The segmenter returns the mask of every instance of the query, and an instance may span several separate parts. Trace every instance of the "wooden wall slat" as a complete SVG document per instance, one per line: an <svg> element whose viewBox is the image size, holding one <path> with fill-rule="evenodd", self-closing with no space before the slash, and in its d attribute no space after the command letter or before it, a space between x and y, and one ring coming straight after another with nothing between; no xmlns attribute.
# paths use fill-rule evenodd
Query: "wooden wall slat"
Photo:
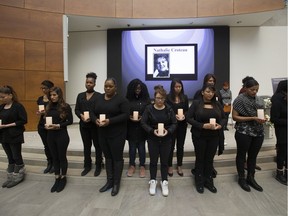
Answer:
<svg viewBox="0 0 288 216"><path fill-rule="evenodd" d="M58 42L63 42L62 23L62 14L49 13L45 12L35 11L3 6L0 6L0 37L18 38L36 40Z"/></svg>
<svg viewBox="0 0 288 216"><path fill-rule="evenodd" d="M42 95L42 90L40 89L41 85L41 82L44 80L49 79L49 73L44 71L43 72L35 71L26 71L25 74L25 81L28 86L29 83L29 87L27 89L26 87L25 96L25 100L28 101L34 101L36 104L38 97ZM52 79L51 81L53 82Z"/></svg>
<svg viewBox="0 0 288 216"><path fill-rule="evenodd" d="M41 41L27 41L26 39L25 44L25 70L39 70L44 71L45 69L45 42Z"/></svg>
<svg viewBox="0 0 288 216"><path fill-rule="evenodd" d="M58 72L53 72L47 71L48 75L49 75L48 78L50 80L55 84L53 85L60 87L63 91L64 93L65 91L64 75L62 71Z"/></svg>
<svg viewBox="0 0 288 216"><path fill-rule="evenodd" d="M197 15L197 0L176 0L178 1L172 0L144 0L146 1L140 0L133 0L133 18L179 18L196 17Z"/></svg>
<svg viewBox="0 0 288 216"><path fill-rule="evenodd" d="M0 5L4 5L9 6L19 7L23 8L24 6L24 1L26 0L0 0Z"/></svg>
<svg viewBox="0 0 288 216"><path fill-rule="evenodd" d="M25 0L25 8L30 9L44 11L54 12L59 13L63 13L64 11L64 0L29 0Z"/></svg>
<svg viewBox="0 0 288 216"><path fill-rule="evenodd" d="M82 1L76 0L65 0L65 14L84 15L89 16L110 17L115 17L115 11L116 13L115 6L115 1L117 0L80 0Z"/></svg>
<svg viewBox="0 0 288 216"><path fill-rule="evenodd" d="M4 38L0 38L0 68L3 69L24 69L24 40L14 39Z"/></svg>
<svg viewBox="0 0 288 216"><path fill-rule="evenodd" d="M116 0L116 15L114 15L118 18L129 18L133 17L133 0Z"/></svg>
<svg viewBox="0 0 288 216"><path fill-rule="evenodd" d="M38 107L36 101L20 101L23 105L24 106L27 113L28 121L28 122L25 126L26 131L33 131L37 130L37 126L39 121L40 116L37 115L36 112L38 109Z"/></svg>
<svg viewBox="0 0 288 216"><path fill-rule="evenodd" d="M214 16L233 15L233 0L202 0L200 1L198 0L198 17Z"/></svg>
<svg viewBox="0 0 288 216"><path fill-rule="evenodd" d="M63 43L57 43L47 42L46 45L46 71L63 71Z"/></svg>
<svg viewBox="0 0 288 216"><path fill-rule="evenodd" d="M255 0L251 1L243 0L234 0L234 14L252 13L257 12L269 11L273 10L280 9L284 8L285 6L284 0Z"/></svg>

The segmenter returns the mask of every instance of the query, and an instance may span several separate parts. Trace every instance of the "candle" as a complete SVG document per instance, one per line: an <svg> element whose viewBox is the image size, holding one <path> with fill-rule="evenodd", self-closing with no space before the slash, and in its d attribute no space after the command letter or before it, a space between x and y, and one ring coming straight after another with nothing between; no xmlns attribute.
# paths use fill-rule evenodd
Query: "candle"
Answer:
<svg viewBox="0 0 288 216"><path fill-rule="evenodd" d="M139 112L137 111L133 111L133 120L138 120L138 116Z"/></svg>
<svg viewBox="0 0 288 216"><path fill-rule="evenodd" d="M216 123L216 119L214 118L210 118L210 124L213 124L215 127Z"/></svg>
<svg viewBox="0 0 288 216"><path fill-rule="evenodd" d="M38 105L38 109L40 112L45 110L45 109L44 105Z"/></svg>
<svg viewBox="0 0 288 216"><path fill-rule="evenodd" d="M89 111L84 111L83 116L84 114L84 119L86 120L90 118Z"/></svg>
<svg viewBox="0 0 288 216"><path fill-rule="evenodd" d="M260 119L265 119L264 116L264 109L257 109L257 117Z"/></svg>
<svg viewBox="0 0 288 216"><path fill-rule="evenodd" d="M52 117L46 117L46 125L52 125Z"/></svg>
<svg viewBox="0 0 288 216"><path fill-rule="evenodd" d="M163 135L164 133L164 123L158 123L158 133L159 135Z"/></svg>
<svg viewBox="0 0 288 216"><path fill-rule="evenodd" d="M100 114L99 117L100 122L104 121L106 119L106 115L104 114Z"/></svg>
<svg viewBox="0 0 288 216"><path fill-rule="evenodd" d="M178 116L181 118L183 115L183 109L178 109Z"/></svg>
<svg viewBox="0 0 288 216"><path fill-rule="evenodd" d="M0 119L0 125L2 125L2 119Z"/></svg>

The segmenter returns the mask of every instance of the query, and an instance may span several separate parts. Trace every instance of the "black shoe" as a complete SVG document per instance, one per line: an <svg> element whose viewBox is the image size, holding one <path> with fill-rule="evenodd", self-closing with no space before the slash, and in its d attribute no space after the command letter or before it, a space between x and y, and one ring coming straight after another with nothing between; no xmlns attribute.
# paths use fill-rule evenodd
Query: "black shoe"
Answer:
<svg viewBox="0 0 288 216"><path fill-rule="evenodd" d="M119 183L118 185L114 185L112 191L111 192L111 196L116 196L118 194L120 187Z"/></svg>
<svg viewBox="0 0 288 216"><path fill-rule="evenodd" d="M217 172L213 166L212 174L212 178L216 178L217 174Z"/></svg>
<svg viewBox="0 0 288 216"><path fill-rule="evenodd" d="M239 178L238 181L238 183L243 190L248 192L252 191L251 190L248 184L247 183L245 178Z"/></svg>
<svg viewBox="0 0 288 216"><path fill-rule="evenodd" d="M194 167L192 170L191 168L191 172L194 176L196 173L196 171Z"/></svg>
<svg viewBox="0 0 288 216"><path fill-rule="evenodd" d="M45 174L49 172L50 172L50 171L52 168L53 167L51 162L49 162L48 161L47 166L43 172Z"/></svg>
<svg viewBox="0 0 288 216"><path fill-rule="evenodd" d="M205 187L210 191L213 193L217 193L217 189L216 188L213 184L209 183L205 183L204 186Z"/></svg>
<svg viewBox="0 0 288 216"><path fill-rule="evenodd" d="M105 185L101 188L100 187L99 192L104 192L112 188L113 186L113 182L111 181L107 181Z"/></svg>
<svg viewBox="0 0 288 216"><path fill-rule="evenodd" d="M257 165L255 165L255 169L258 170L262 170L260 169L262 168Z"/></svg>
<svg viewBox="0 0 288 216"><path fill-rule="evenodd" d="M249 185L256 190L262 192L263 190L263 188L259 185L258 184L255 180L253 176L247 176L247 180L246 180L248 185Z"/></svg>
<svg viewBox="0 0 288 216"><path fill-rule="evenodd" d="M84 176L90 172L91 168L92 167L85 167L83 171L81 172L81 176Z"/></svg>
<svg viewBox="0 0 288 216"><path fill-rule="evenodd" d="M57 189L60 181L60 177L59 177L55 179L55 182L50 191L51 191L51 193L55 192Z"/></svg>
<svg viewBox="0 0 288 216"><path fill-rule="evenodd" d="M52 166L49 172L51 174L55 172L54 166Z"/></svg>
<svg viewBox="0 0 288 216"><path fill-rule="evenodd" d="M201 194L205 193L204 192L204 186L200 184L198 185L197 183L196 188L197 192Z"/></svg>
<svg viewBox="0 0 288 216"><path fill-rule="evenodd" d="M277 170L276 173L275 179L279 182L284 185L287 185L287 181L284 175L283 176L283 171L281 171Z"/></svg>
<svg viewBox="0 0 288 216"><path fill-rule="evenodd" d="M96 170L95 168L94 175L95 177L100 175L102 167L101 169L101 164L100 166L96 165Z"/></svg>
<svg viewBox="0 0 288 216"><path fill-rule="evenodd" d="M61 178L60 179L60 180L56 191L59 192L60 192L65 188L67 180L65 176Z"/></svg>

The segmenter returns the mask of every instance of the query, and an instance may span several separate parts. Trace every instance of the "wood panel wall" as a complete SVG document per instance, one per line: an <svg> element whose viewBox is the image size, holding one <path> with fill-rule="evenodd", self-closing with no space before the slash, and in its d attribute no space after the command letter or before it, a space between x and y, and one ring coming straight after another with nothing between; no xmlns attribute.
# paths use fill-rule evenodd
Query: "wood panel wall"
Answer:
<svg viewBox="0 0 288 216"><path fill-rule="evenodd" d="M285 8L284 0L255 0L251 1L245 0L142 0L37 0L0 0L0 85L9 85L13 86L17 93L20 100L26 108L28 115L28 122L26 129L29 131L37 129L38 118L35 113L37 109L36 100L41 95L40 84L43 80L48 79L54 82L56 86L60 86L64 91L63 58L62 14L66 14L105 17L122 18L181 18L194 17L219 16L266 11Z"/></svg>

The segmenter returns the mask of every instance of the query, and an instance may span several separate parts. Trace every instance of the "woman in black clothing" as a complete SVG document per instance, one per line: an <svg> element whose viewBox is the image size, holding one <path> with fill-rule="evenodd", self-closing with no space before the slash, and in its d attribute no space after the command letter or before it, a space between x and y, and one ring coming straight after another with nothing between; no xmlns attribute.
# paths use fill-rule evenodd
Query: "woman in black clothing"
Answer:
<svg viewBox="0 0 288 216"><path fill-rule="evenodd" d="M157 171L157 165L159 156L160 156L161 168L161 174L162 182L161 180L162 195L167 197L169 193L168 184L168 180L167 176L168 172L168 160L171 149L173 132L175 132L177 125L177 120L174 112L171 107L166 104L165 105L166 93L162 86L156 86L154 95L155 99L155 103L147 106L143 114L141 121L141 125L148 134L148 145L150 160L150 180L149 182L150 186L149 191L150 195L155 195L156 193L157 179L156 181ZM160 131L159 124L164 124L163 131Z"/></svg>
<svg viewBox="0 0 288 216"><path fill-rule="evenodd" d="M264 138L264 130L263 123L266 121L257 117L257 109L264 109L264 100L257 96L257 93L259 89L259 83L254 79L250 79L244 83L245 92L237 96L233 103L232 117L235 122L236 120L235 129L236 129L235 136L237 147L236 163L238 175L238 183L243 190L250 192L251 190L249 185L255 189L259 191L263 191L263 188L259 185L257 183L254 178L255 172L255 168L257 156L261 148ZM246 158L246 154L248 154L247 161L247 179L245 179L245 175L244 166Z"/></svg>
<svg viewBox="0 0 288 216"><path fill-rule="evenodd" d="M94 173L94 177L100 175L102 166L102 151L99 144L98 139L98 132L97 127L95 123L91 121L90 117L89 112L94 106L97 101L97 97L101 94L95 91L94 88L96 84L97 75L93 72L91 72L86 75L86 79L85 86L87 90L84 92L78 94L76 101L75 109L75 113L80 120L79 127L84 149L84 169L81 173L81 176L85 176L91 169L92 165L91 152L92 141L95 148L95 160L96 168ZM84 112L88 112L89 113L85 115Z"/></svg>
<svg viewBox="0 0 288 216"><path fill-rule="evenodd" d="M277 151L276 149L277 155L277 164L276 177L275 175L276 180L280 182L282 184L287 185L287 80L284 80L279 82L276 92L274 94L271 99L272 104L271 109L271 122L274 123L275 133L277 140L277 145L276 143Z"/></svg>
<svg viewBox="0 0 288 216"><path fill-rule="evenodd" d="M38 111L35 113L40 116L39 122L38 125L38 133L41 139L44 146L44 151L46 156L47 162L47 166L44 171L44 174L50 172L48 173L53 173L54 171L52 155L47 142L47 131L45 128L45 118L44 120L45 109L49 102L49 93L50 89L54 86L54 83L49 80L44 80L41 84L41 89L43 93L43 96L40 96L37 101L37 104L39 107ZM41 106L44 106L42 110L42 108L40 109Z"/></svg>
<svg viewBox="0 0 288 216"><path fill-rule="evenodd" d="M127 138L129 146L129 168L127 172L127 176L130 177L134 175L135 169L136 150L138 150L139 159L140 165L140 170L139 175L141 178L145 177L145 167L146 155L145 142L147 138L146 133L140 124L141 117L144 111L146 106L151 103L147 87L141 80L137 79L133 79L127 86L127 92L126 97L129 101L130 113L130 118L128 122L127 133ZM137 119L133 119L133 112L137 112Z"/></svg>
<svg viewBox="0 0 288 216"><path fill-rule="evenodd" d="M53 163L55 171L55 182L51 189L51 192L56 192L54 191L61 192L65 188L66 184L66 176L68 167L68 163L66 153L67 155L67 150L70 140L67 129L67 126L72 124L73 122L72 110L69 104L65 103L62 91L60 87L54 87L50 89L49 96L50 100L45 113L45 118L52 117L52 124L49 124L46 119L45 129L47 130L47 140L49 148L52 154L53 159Z"/></svg>
<svg viewBox="0 0 288 216"><path fill-rule="evenodd" d="M110 195L114 196L118 194L120 187L120 182L122 174L124 161L123 157L123 153L125 142L127 130L127 121L129 117L129 107L128 100L120 95L116 93L117 87L116 80L113 78L109 78L105 80L104 89L105 93L100 95L97 99L97 102L91 112L91 121L97 123L95 124L99 127L98 130L99 143L105 157L105 161L107 177L107 183L98 191L104 192L111 188L113 188ZM100 119L102 114L105 114L105 119Z"/></svg>
<svg viewBox="0 0 288 216"><path fill-rule="evenodd" d="M7 180L3 183L2 187L10 188L18 184L24 180L25 173L25 169L23 160L22 155L22 143L24 143L24 126L27 122L27 114L25 109L22 104L19 103L16 93L11 86L5 86L0 88L0 117L1 121L0 128L0 142L7 156L8 161L7 176Z"/></svg>
<svg viewBox="0 0 288 216"><path fill-rule="evenodd" d="M191 130L192 136L192 140L194 145L196 158L195 167L195 178L196 188L199 193L203 193L205 187L212 192L215 193L218 191L214 185L212 176L213 168L213 162L219 143L221 140L221 133L223 132L222 128L225 123L225 115L222 107L220 103L215 100L215 93L216 91L214 86L208 84L203 86L202 91L202 100L195 100L190 107L186 115L186 121L192 125Z"/></svg>
<svg viewBox="0 0 288 216"><path fill-rule="evenodd" d="M182 81L179 79L173 79L171 83L170 90L170 92L167 97L167 104L171 106L173 110L176 115L176 117L178 125L173 137L170 155L169 156L168 167L169 165L168 174L169 176L173 176L173 169L172 164L175 145L175 142L177 142L176 147L177 145L177 171L178 175L183 176L182 166L184 151L184 147L186 135L187 127L187 123L185 119L185 113L187 112L188 108L188 99L187 95L184 94L184 89ZM179 115L178 111L179 110L179 108L181 110Z"/></svg>

